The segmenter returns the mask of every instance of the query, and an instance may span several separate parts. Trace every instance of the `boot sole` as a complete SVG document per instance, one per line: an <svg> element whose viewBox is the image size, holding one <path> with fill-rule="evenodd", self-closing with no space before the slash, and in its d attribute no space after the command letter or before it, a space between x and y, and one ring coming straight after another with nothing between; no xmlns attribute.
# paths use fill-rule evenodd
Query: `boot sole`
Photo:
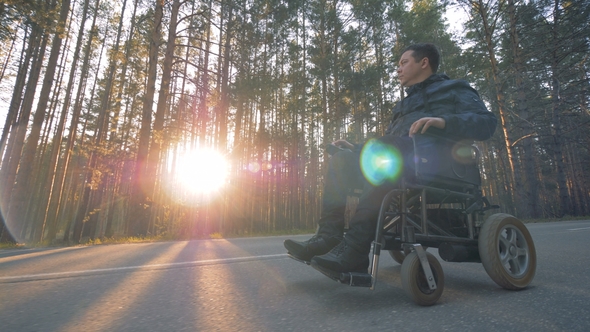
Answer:
<svg viewBox="0 0 590 332"><path fill-rule="evenodd" d="M289 257L294 260L299 261L297 262L303 263L307 265L311 265L309 264L312 262L304 260L295 256L289 252L287 253L288 257Z"/></svg>
<svg viewBox="0 0 590 332"><path fill-rule="evenodd" d="M312 261L310 265L315 269L331 279L336 281L340 281L341 277L340 279L342 273L331 270L323 267L318 264L314 261Z"/></svg>

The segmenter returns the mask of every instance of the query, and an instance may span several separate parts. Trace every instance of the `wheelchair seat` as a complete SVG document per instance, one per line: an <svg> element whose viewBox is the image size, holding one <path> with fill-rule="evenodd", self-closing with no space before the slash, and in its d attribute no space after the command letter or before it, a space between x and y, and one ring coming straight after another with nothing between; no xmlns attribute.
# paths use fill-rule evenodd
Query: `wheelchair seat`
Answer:
<svg viewBox="0 0 590 332"><path fill-rule="evenodd" d="M478 163L479 155L479 151L472 141L455 141L438 136L428 135L417 135L413 137L414 147L414 171L409 177L410 182L414 183L464 192L466 190L478 188L481 184L481 178Z"/></svg>

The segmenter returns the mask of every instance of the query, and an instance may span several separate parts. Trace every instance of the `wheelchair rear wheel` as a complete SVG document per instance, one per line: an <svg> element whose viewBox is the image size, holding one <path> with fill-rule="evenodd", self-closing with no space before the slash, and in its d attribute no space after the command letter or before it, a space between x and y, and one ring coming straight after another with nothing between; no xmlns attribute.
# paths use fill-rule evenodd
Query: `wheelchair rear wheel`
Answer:
<svg viewBox="0 0 590 332"><path fill-rule="evenodd" d="M434 291L429 288L427 280L419 258L416 252L410 252L405 258L402 265L401 274L402 285L408 295L419 305L428 306L435 304L437 300L441 297L444 287L444 276L442 267L433 254L426 252L427 258L434 277L437 288Z"/></svg>
<svg viewBox="0 0 590 332"><path fill-rule="evenodd" d="M481 260L486 271L493 281L503 288L511 290L518 290L527 287L534 277L536 269L536 253L534 244L531 236L525 225L519 220L513 216L508 214L499 213L491 216L487 219L483 225L479 235L478 245Z"/></svg>

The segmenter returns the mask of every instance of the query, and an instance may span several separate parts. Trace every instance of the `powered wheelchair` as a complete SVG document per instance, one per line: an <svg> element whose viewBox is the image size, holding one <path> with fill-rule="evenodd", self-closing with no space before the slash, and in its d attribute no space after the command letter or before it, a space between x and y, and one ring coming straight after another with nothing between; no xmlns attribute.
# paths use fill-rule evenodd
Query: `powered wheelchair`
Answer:
<svg viewBox="0 0 590 332"><path fill-rule="evenodd" d="M428 248L438 248L439 257L448 262L481 262L491 279L505 289L516 290L524 288L533 280L536 268L536 252L532 237L522 222L509 214L500 213L492 214L484 220L485 211L499 208L482 195L480 173L478 164L479 150L470 142L457 142L438 137L434 140L431 136L415 135L414 140L414 170L402 178L400 187L389 192L383 199L377 223L375 238L372 244L368 273L342 273L336 280L347 285L375 288L380 254L385 250L401 265L401 281L406 292L418 305L431 306L442 296L444 285L444 275L441 265L435 256L425 250Z"/></svg>

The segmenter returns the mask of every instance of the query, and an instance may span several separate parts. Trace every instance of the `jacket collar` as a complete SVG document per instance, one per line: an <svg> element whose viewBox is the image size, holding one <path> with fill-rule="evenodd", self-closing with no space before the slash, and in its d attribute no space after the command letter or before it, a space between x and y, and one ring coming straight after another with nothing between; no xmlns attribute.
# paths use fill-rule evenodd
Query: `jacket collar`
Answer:
<svg viewBox="0 0 590 332"><path fill-rule="evenodd" d="M419 90L421 90L425 88L431 84L435 82L447 80L451 79L445 74L433 74L425 80L412 86L407 89L407 96L408 96L414 93Z"/></svg>

